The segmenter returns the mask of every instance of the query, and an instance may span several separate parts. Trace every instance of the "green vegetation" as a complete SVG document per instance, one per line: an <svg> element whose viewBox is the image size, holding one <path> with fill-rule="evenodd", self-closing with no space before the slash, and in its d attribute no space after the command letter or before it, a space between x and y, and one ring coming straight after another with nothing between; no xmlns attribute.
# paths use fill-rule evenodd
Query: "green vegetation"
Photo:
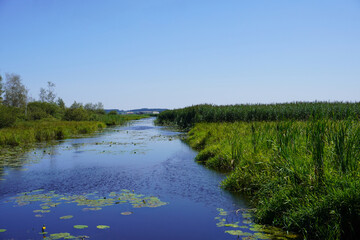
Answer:
<svg viewBox="0 0 360 240"><path fill-rule="evenodd" d="M28 91L21 81L21 76L14 74L6 74L6 83L2 84L2 78L0 75L0 146L21 146L37 142L62 139L79 134L88 134L102 129L107 126L114 125L121 125L128 121L148 117L147 115L130 115L106 114L100 102L95 104L89 103L85 104L74 102L68 109L65 105L64 101L59 97L55 103L56 94L55 93L55 83L48 82L47 90L41 87L39 97L40 101L33 101L29 102ZM1 97L4 93L4 99Z"/></svg>
<svg viewBox="0 0 360 240"><path fill-rule="evenodd" d="M163 125L176 125L182 128L188 128L194 126L195 123L204 122L230 122L243 121L247 122L256 121L264 121L303 120L308 120L314 117L327 118L335 120L343 120L351 116L358 119L360 118L360 102L354 103L350 103L336 102L332 103L328 102L297 102L293 103L276 104L238 105L234 105L218 106L205 104L193 106L181 109L162 111L157 119L157 123Z"/></svg>
<svg viewBox="0 0 360 240"><path fill-rule="evenodd" d="M256 209L255 218L259 223L277 226L289 231L300 233L307 239L356 239L360 234L360 140L359 103L299 103L299 106L295 104L268 105L269 109L264 105L257 105L252 109L259 109L251 118L270 121L252 121L246 118L242 121L236 121L237 116L246 116L252 108L249 104L244 108L245 113L239 113L236 107L232 106L226 107L214 107L206 105L161 113L158 122L163 123L177 123L181 127L195 126L189 131L187 141L194 148L200 151L195 159L210 168L223 171L228 173L227 178L222 182L222 186L230 191L243 192L249 195ZM280 112L288 112L287 119L283 114L282 120L263 119L263 112L271 113L272 109L276 114ZM204 108L219 111L209 120L217 123L194 123L206 121L201 116L210 116L203 113ZM306 106L312 106L314 110L307 113L296 112ZM170 118L161 118L162 113L168 116L176 116L173 121L165 120ZM229 111L231 107L236 111L231 115ZM230 119L225 116L234 116L229 122L223 122Z"/></svg>
<svg viewBox="0 0 360 240"><path fill-rule="evenodd" d="M12 127L0 129L0 145L6 145L13 146L26 145L31 144L37 142L59 139L64 139L74 135L83 134L87 134L92 133L106 127L105 123L99 122L80 122L70 121L72 122L53 120L55 121L44 120L39 121L26 121L17 123Z"/></svg>

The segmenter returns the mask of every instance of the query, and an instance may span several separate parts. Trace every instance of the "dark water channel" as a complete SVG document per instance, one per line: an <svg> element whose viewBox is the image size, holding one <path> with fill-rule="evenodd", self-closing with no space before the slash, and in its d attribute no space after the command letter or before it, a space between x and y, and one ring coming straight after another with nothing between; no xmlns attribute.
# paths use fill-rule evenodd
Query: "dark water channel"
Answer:
<svg viewBox="0 0 360 240"><path fill-rule="evenodd" d="M154 118L133 121L127 126L106 129L105 131L90 137L64 140L56 144L31 150L24 157L20 166L4 168L0 183L0 229L7 229L0 233L0 239L58 239L59 235L50 235L57 233L67 233L63 236L86 236L91 239L142 239L172 240L179 239L208 239L238 239L238 237L224 232L228 230L239 230L250 233L252 224L248 214L237 210L247 208L245 201L218 187L224 175L207 169L193 160L197 153L179 139L179 133L153 125ZM86 229L75 229L73 225L87 225ZM106 229L98 229L97 225L105 225L111 227ZM41 235L43 223L46 227L45 234ZM67 215L71 215L71 219L59 219ZM241 227L235 229L232 224L237 223ZM248 239L258 239L247 233Z"/></svg>

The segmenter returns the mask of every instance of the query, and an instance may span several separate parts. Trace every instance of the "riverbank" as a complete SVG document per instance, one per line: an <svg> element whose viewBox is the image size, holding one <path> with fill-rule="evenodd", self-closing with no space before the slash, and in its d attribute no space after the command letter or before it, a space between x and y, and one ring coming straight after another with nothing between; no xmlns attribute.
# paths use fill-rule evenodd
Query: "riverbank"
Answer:
<svg viewBox="0 0 360 240"><path fill-rule="evenodd" d="M96 121L63 121L55 119L45 119L37 121L24 121L15 123L12 127L9 127L0 129L0 146L15 146L26 145L38 142L53 140L59 140L69 138L69 137L81 134L90 134L103 129L107 126L126 124L127 121L140 119L148 116L132 115L123 115L125 116L117 115L100 115Z"/></svg>
<svg viewBox="0 0 360 240"><path fill-rule="evenodd" d="M213 169L229 172L228 177L221 183L224 188L234 192L244 192L250 195L253 203L256 208L255 217L260 223L273 225L303 234L308 239L351 239L359 234L360 206L360 201L359 161L360 151L358 147L360 140L360 125L358 121L334 121L321 120L310 122L264 122L242 123L209 123L197 124L188 134L188 143L194 148L200 151L195 159Z"/></svg>
<svg viewBox="0 0 360 240"><path fill-rule="evenodd" d="M176 126L192 126L188 134L187 141L191 147L199 151L196 160L213 169L228 173L227 177L222 183L223 187L233 192L242 192L249 195L255 208L255 218L259 223L277 226L289 231L300 233L307 239L355 239L360 233L360 182L359 165L360 151L359 147L360 137L360 124L356 116L348 111L348 115L344 114L341 118L350 120L339 120L331 118L330 109L328 115L311 119L310 111L306 121L287 120L277 121L249 121L225 122L226 116L220 114L222 109L225 113L227 108L215 107L215 109L194 106L186 109L180 109L173 113L168 111L162 121L171 122L164 120L173 115ZM204 108L219 112L216 123L196 123L200 119L204 119ZM289 116L302 116L296 112L299 106L293 109L289 106L276 106L279 112L282 108L287 109ZM264 107L255 114L255 120L269 110ZM323 105L312 105L320 107L313 112L323 111ZM345 108L351 106L356 111L355 105L339 105ZM226 114L237 118L236 112Z"/></svg>

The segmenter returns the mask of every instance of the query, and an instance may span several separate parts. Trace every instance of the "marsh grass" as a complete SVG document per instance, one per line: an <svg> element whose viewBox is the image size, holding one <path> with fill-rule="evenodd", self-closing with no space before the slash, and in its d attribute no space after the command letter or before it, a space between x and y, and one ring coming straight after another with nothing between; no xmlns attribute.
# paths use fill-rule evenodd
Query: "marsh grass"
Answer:
<svg viewBox="0 0 360 240"><path fill-rule="evenodd" d="M24 145L39 142L53 140L58 140L68 138L68 137L80 134L88 134L93 133L106 127L105 123L99 122L80 122L58 121L55 120L51 121L41 120L43 121L22 122L15 124L13 127L0 129L0 145L4 145L15 146Z"/></svg>
<svg viewBox="0 0 360 240"><path fill-rule="evenodd" d="M165 111L160 114L157 119L157 123L161 125L176 125L182 128L187 129L191 127L196 123L207 122L231 122L242 121L246 122L263 121L285 121L289 120L298 121L296 120L306 121L315 118L325 118L335 120L344 120L350 118L360 120L360 102L350 103L352 102L291 102L293 103L273 104L253 104L231 105L218 106L206 104L193 106L179 109Z"/></svg>
<svg viewBox="0 0 360 240"><path fill-rule="evenodd" d="M308 121L245 122L225 123L197 123L188 134L188 144L200 151L196 159L211 168L229 172L228 177L222 182L222 186L231 191L244 192L250 195L253 203L256 207L256 217L259 222L278 226L288 230L300 233L307 239L355 239L360 233L360 175L358 170L360 162L360 123L355 120L333 120L321 118L314 118Z"/></svg>
<svg viewBox="0 0 360 240"><path fill-rule="evenodd" d="M0 146L17 146L52 140L59 140L82 134L90 134L103 129L107 126L117 125L121 125L131 120L136 120L149 116L145 115L95 115L98 121L92 120L94 121L63 121L52 118L49 118L36 121L21 121L17 122L11 127L0 129Z"/></svg>

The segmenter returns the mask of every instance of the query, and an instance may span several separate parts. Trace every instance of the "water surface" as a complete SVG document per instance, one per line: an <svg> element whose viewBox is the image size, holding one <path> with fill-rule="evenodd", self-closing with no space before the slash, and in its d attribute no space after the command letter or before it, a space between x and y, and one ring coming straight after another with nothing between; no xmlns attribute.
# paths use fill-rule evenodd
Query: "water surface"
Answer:
<svg viewBox="0 0 360 240"><path fill-rule="evenodd" d="M224 231L234 229L223 225L229 222L237 222L241 225L252 223L237 210L249 207L244 200L220 188L219 184L225 175L209 170L193 161L197 153L179 139L180 133L168 130L154 125L152 118L132 122L127 126L111 128L90 137L59 141L57 144L34 149L27 153L21 159L26 162L16 167L5 167L0 185L0 229L7 229L0 234L0 239L37 239L48 238L54 233L68 233L74 236L87 236L91 239L155 239L160 240L177 239L198 240L239 239ZM136 195L143 194L142 198L154 197L165 204L157 207L147 207L148 200L129 200L144 203L144 206L134 208L131 202L118 202L105 206L101 206L101 210L89 210L92 206L79 206L78 202L71 202L65 198L73 196L85 196L89 199L110 199L123 193ZM50 198L37 201L19 202L20 198L38 194ZM49 234L39 235L44 223ZM87 229L75 229L73 225L88 225ZM110 229L98 229L96 225L108 225ZM66 215L73 215L72 219L58 219ZM32 211L40 210L50 210L45 213ZM30 193L38 188L42 191ZM130 215L121 215L125 212L130 212ZM241 231L249 231L245 226ZM64 200L59 200L62 196Z"/></svg>

